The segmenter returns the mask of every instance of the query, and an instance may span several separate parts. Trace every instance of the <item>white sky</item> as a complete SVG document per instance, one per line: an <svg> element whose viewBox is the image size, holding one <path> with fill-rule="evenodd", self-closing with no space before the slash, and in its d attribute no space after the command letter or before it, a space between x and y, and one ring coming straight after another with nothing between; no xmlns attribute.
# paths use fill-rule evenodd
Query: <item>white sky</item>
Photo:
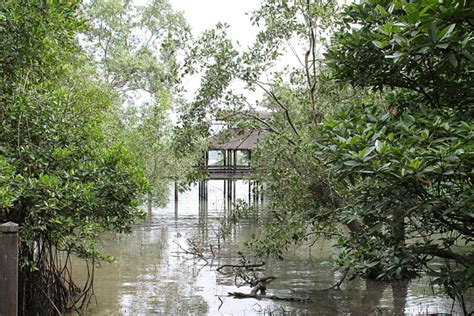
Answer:
<svg viewBox="0 0 474 316"><path fill-rule="evenodd" d="M225 22L230 25L229 35L233 40L238 41L244 48L252 43L257 32L257 28L251 25L249 17L246 13L258 9L261 1L257 0L169 0L175 10L182 11L187 21L191 27L194 35L197 36L206 29L211 29L219 22Z"/></svg>

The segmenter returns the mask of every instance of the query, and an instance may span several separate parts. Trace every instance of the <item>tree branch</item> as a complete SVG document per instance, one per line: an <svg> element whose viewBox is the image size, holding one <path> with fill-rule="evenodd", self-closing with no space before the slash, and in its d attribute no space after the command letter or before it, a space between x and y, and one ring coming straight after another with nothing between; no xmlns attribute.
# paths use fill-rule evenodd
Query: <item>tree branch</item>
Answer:
<svg viewBox="0 0 474 316"><path fill-rule="evenodd" d="M286 118L292 129L294 133L298 136L299 136L299 134L290 116L288 108L284 105L281 102L278 98L274 93L273 91L266 89L263 85L258 82L255 83L266 93L270 96L271 96L274 101L284 110Z"/></svg>

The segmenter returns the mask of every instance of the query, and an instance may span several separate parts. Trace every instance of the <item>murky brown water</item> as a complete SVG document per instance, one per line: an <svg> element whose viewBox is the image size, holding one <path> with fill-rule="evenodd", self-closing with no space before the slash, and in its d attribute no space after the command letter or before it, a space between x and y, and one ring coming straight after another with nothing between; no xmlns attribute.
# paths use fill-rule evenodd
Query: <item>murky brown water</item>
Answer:
<svg viewBox="0 0 474 316"><path fill-rule="evenodd" d="M154 210L146 222L135 226L131 235L105 235L101 240L102 251L116 257L116 262L104 265L96 270L95 289L97 304L92 303L86 313L90 315L405 315L412 315L432 313L456 313L457 307L452 310L452 300L434 295L426 277L408 284L390 284L357 280L344 284L341 290L320 291L335 283L342 276L333 272L330 266L324 263L328 258L332 249L328 242L295 249L288 253L284 261L267 260L264 275L278 278L268 285L267 294L305 298L310 300L305 303L247 299L235 299L226 295L231 291L250 292L250 287L236 287L233 275L217 273L216 268L221 265L238 262L237 250L245 251L243 244L255 230L255 223L247 220L237 226L229 239L224 242L217 237L220 218L224 215L223 181L210 181L207 212L199 202L197 188L180 195L177 209L172 199L167 207ZM212 243L215 257L212 264L184 252L182 248L188 249L188 238L205 247L207 260L211 255L208 245ZM248 184L237 183L237 198L248 199Z"/></svg>

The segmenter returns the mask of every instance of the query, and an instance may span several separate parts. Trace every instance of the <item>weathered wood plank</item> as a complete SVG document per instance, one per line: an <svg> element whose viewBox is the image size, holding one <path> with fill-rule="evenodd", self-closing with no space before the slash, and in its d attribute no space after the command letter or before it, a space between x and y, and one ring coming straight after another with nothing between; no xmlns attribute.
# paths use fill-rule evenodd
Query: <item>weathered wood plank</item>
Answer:
<svg viewBox="0 0 474 316"><path fill-rule="evenodd" d="M4 316L17 315L18 297L18 224L10 222L0 225L0 316Z"/></svg>

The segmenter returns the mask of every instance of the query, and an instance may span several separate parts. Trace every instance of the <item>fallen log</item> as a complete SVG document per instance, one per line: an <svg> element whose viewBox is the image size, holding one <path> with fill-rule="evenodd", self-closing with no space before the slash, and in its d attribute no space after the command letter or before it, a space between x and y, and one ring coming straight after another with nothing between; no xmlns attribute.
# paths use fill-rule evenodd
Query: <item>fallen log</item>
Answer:
<svg viewBox="0 0 474 316"><path fill-rule="evenodd" d="M249 264L237 264L235 265L231 264L227 264L219 266L219 267L215 270L219 272L224 268L243 268L248 269L253 268L260 267L265 265L265 262L261 262L263 263Z"/></svg>
<svg viewBox="0 0 474 316"><path fill-rule="evenodd" d="M267 299L285 301L306 302L310 301L311 300L307 298L289 297L284 297L273 295L265 295L249 293L235 292L228 292L228 295L239 299L252 298L260 300L263 299Z"/></svg>
<svg viewBox="0 0 474 316"><path fill-rule="evenodd" d="M263 298L275 300L286 301L291 301L304 302L310 299L291 297L282 297L274 295L266 295L266 288L267 284L275 279L275 277L269 277L259 278L255 280L256 282L255 286L252 289L250 293L234 292L228 292L228 296L232 296L235 298L254 298L259 300Z"/></svg>

